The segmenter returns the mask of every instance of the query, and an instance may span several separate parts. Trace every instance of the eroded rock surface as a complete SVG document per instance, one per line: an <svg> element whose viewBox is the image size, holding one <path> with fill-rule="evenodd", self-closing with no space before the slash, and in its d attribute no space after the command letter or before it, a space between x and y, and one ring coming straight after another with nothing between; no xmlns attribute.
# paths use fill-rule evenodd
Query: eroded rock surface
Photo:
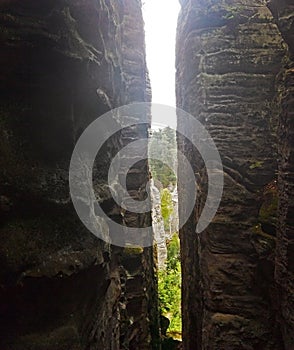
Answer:
<svg viewBox="0 0 294 350"><path fill-rule="evenodd" d="M119 1L39 0L13 0L0 2L1 39L0 78L1 82L0 153L0 209L1 257L0 276L1 312L0 349L55 349L156 349L157 318L155 285L152 249L137 250L117 248L98 240L84 228L77 218L69 197L68 180L69 162L76 140L88 124L109 109L135 101L148 101L150 97L146 70L143 25L140 0ZM130 140L147 136L147 126L126 131L109 140L99 155L96 163L98 195L106 212L122 223L121 212L115 207L105 187L108 163L115 151ZM147 162L138 165L134 170L138 175L132 185L133 196L138 196L138 191L148 180ZM123 218L131 225L150 225L150 215Z"/></svg>
<svg viewBox="0 0 294 350"><path fill-rule="evenodd" d="M156 244L158 269L164 269L166 265L167 255L167 246L166 241L168 237L165 232L164 228L164 224L161 212L161 201L160 192L155 185L152 179L150 188L151 192L152 204L152 223Z"/></svg>
<svg viewBox="0 0 294 350"><path fill-rule="evenodd" d="M294 5L292 1L270 1L269 6L273 13L284 39L288 46L288 52L285 58L283 70L278 77L278 97L280 105L280 117L278 133L279 141L279 197L280 201L279 206L279 220L277 248L275 276L279 291L280 322L285 345L285 349L290 350L294 345L294 318L293 314L294 306L294 111Z"/></svg>
<svg viewBox="0 0 294 350"><path fill-rule="evenodd" d="M293 83L291 65L286 69L282 99L278 102L276 80L282 69L287 52L286 42L293 38L292 6L287 1L288 9L281 17L279 28L265 1L237 0L215 1L189 0L183 1L178 26L177 53L177 104L204 124L214 139L222 158L225 177L225 184L222 202L215 219L203 233L196 235L195 228L206 198L207 180L203 163L196 150L190 146L187 140L179 139L179 148L186 153L194 167L200 189L194 213L181 231L182 270L183 274L183 339L184 349L291 349L293 330L293 270L290 265L293 254L291 241L293 234L293 181L291 151L293 147L293 132L291 104L293 100L291 91ZM279 179L277 175L278 135L281 141L280 150L282 156ZM179 188L180 206L184 207L186 193L184 188ZM278 117L281 103L283 112L278 132ZM278 197L278 186L280 190L280 209L277 215ZM179 168L179 175L184 174L185 169ZM281 328L279 312L284 320ZM281 294L281 306L277 300Z"/></svg>

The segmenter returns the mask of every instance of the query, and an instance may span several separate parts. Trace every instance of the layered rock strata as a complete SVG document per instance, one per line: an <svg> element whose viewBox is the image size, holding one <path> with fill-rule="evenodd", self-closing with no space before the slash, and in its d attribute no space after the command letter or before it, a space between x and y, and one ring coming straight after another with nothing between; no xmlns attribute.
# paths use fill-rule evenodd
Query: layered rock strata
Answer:
<svg viewBox="0 0 294 350"><path fill-rule="evenodd" d="M178 25L177 52L177 105L191 114L201 122L211 134L218 148L223 162L225 182L222 201L216 217L207 229L198 235L194 232L205 201L208 184L204 165L196 150L182 137L178 138L179 147L187 156L194 168L199 187L198 197L194 212L180 232L181 240L183 283L183 339L184 349L285 349L285 336L289 339L291 319L291 298L292 282L286 278L291 272L291 243L289 239L291 222L291 186L287 187L290 181L290 155L293 136L290 120L292 98L284 98L282 117L278 133L278 118L280 106L277 100L276 78L282 68L284 58L287 54L286 35L282 34L265 1L217 1L187 0L182 2ZM280 149L285 158L281 163L279 181L277 171L277 133L282 141ZM180 212L185 209L185 188L179 188L180 200ZM280 211L277 217L278 195L278 180L281 193ZM279 316L280 311L286 323L282 331ZM291 75L286 75L287 92L291 83ZM179 176L185 176L185 169L179 168ZM276 302L280 294L283 306ZM280 285L284 289L281 295ZM184 124L184 120L177 121Z"/></svg>
<svg viewBox="0 0 294 350"><path fill-rule="evenodd" d="M0 3L1 43L2 49L0 71L1 88L0 149L0 226L1 240L0 255L1 303L0 349L55 349L155 349L158 332L153 254L152 249L117 248L99 240L87 231L80 222L71 204L68 186L68 170L70 157L78 137L89 123L110 109L135 101L149 101L150 97L146 71L143 24L140 1L134 0L119 1L39 0L13 0ZM97 158L95 178L99 198L105 211L117 221L130 225L150 225L150 215L129 215L124 218L106 190L107 168L112 156L128 141L147 136L147 126L129 129L109 139ZM138 176L132 183L132 194L138 200L148 179L147 163L136 164L133 170Z"/></svg>
<svg viewBox="0 0 294 350"><path fill-rule="evenodd" d="M284 60L284 66L282 71L278 77L278 101L280 105L280 113L278 133L279 143L279 209L278 216L279 222L277 234L277 249L276 256L275 277L278 287L279 317L285 348L290 350L294 345L294 319L293 315L294 305L294 111L294 24L294 6L293 1L270 1L269 6L276 20L278 26L284 39L288 46L288 50Z"/></svg>

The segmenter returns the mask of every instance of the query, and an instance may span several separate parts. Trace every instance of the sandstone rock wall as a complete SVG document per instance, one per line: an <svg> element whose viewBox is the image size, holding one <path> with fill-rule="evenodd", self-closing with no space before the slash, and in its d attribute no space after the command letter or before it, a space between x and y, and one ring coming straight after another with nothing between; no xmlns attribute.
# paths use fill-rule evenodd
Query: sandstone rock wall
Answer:
<svg viewBox="0 0 294 350"><path fill-rule="evenodd" d="M75 0L5 0L0 3L1 42L0 73L1 88L0 145L0 286L0 320L0 349L7 349L72 349L155 349L158 333L153 255L152 249L125 249L112 246L97 239L85 229L79 221L71 204L68 187L68 165L76 140L88 124L109 109L135 101L150 101L146 67L141 1L135 0L118 1L110 0L85 1ZM112 138L103 149L96 162L98 186L105 187L108 165L111 157L123 144L147 134L147 128L129 130ZM99 194L104 210L122 222L121 214L106 191ZM137 165L137 181L133 186L134 193L147 182L147 162ZM128 222L150 224L150 215L145 217L131 216Z"/></svg>
<svg viewBox="0 0 294 350"><path fill-rule="evenodd" d="M154 235L156 242L157 258L158 270L166 268L167 254L167 242L168 236L165 232L164 227L164 223L161 212L161 198L159 189L155 185L153 180L151 180L151 186L150 186L152 202L152 223Z"/></svg>
<svg viewBox="0 0 294 350"><path fill-rule="evenodd" d="M223 199L217 215L206 231L196 236L195 227L205 201L207 186L205 168L199 156L186 140L179 138L179 147L186 153L194 167L200 189L194 213L180 232L181 238L183 282L183 339L184 349L285 349L284 343L278 314L280 310L285 321L283 332L290 345L293 305L291 301L292 282L288 278L291 273L291 243L290 237L292 214L291 190L291 149L293 142L290 105L292 100L288 92L284 94L282 118L278 132L278 118L280 107L277 97L276 78L280 72L287 52L285 40L293 38L289 33L282 35L271 12L264 0L254 1L246 0L230 1L188 0L183 2L178 24L177 53L177 104L204 124L216 143L223 161L225 180ZM278 148L277 134L281 140L280 152L284 155L280 165L280 190L282 194L279 215L279 228L277 234L278 177L277 170ZM185 197L184 189L179 188L180 206L184 207ZM286 92L293 83L289 71L286 80ZM281 305L277 302L280 291L282 285ZM277 258L274 254L277 242ZM276 287L275 274L278 282Z"/></svg>
<svg viewBox="0 0 294 350"><path fill-rule="evenodd" d="M285 345L285 349L290 350L294 345L294 320L293 316L294 304L294 198L294 160L293 156L294 148L294 61L294 6L293 1L270 1L269 6L273 13L283 37L288 46L288 51L285 57L283 70L278 77L278 101L280 104L280 116L278 133L279 141L279 197L280 201L279 206L279 226L278 228L275 276L279 292L279 317Z"/></svg>

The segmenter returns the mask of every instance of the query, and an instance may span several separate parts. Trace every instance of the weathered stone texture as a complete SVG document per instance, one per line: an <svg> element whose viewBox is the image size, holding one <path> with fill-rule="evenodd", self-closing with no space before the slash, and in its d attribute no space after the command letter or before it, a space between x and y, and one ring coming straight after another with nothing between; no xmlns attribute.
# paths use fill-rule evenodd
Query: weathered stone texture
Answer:
<svg viewBox="0 0 294 350"><path fill-rule="evenodd" d="M178 24L177 53L177 105L191 114L205 125L218 147L224 165L225 186L221 205L214 220L204 232L197 236L195 232L196 224L205 200L207 188L206 174L203 163L187 141L180 138L179 146L187 155L194 167L200 189L194 214L181 231L183 286L183 339L184 349L224 350L229 349L284 349L277 317L277 292L274 281L277 210L277 139L276 134L279 108L275 100L276 93L275 80L281 69L286 46L270 10L266 7L266 1L253 1L249 0L229 1L189 0L183 2ZM185 196L184 189L179 188L180 206L184 206ZM179 169L180 175L185 170Z"/></svg>
<svg viewBox="0 0 294 350"><path fill-rule="evenodd" d="M294 309L294 5L292 1L272 1L268 4L277 21L278 26L288 47L288 52L285 58L283 70L278 77L278 99L281 108L278 133L279 139L279 157L280 161L279 166L279 224L277 234L277 247L275 276L279 291L280 322L285 345L285 349L289 350L294 347L294 317L293 313Z"/></svg>
<svg viewBox="0 0 294 350"><path fill-rule="evenodd" d="M70 157L77 138L88 124L109 109L135 101L146 101L150 100L145 60L144 35L140 1L82 0L13 0L0 2L1 42L0 73L1 86L0 135L0 286L0 320L0 349L55 349L156 349L155 336L157 327L156 300L152 249L126 250L104 243L88 233L79 221L71 205L68 187L68 169ZM97 160L98 187L105 187L107 169L111 156L131 138L135 139L147 134L147 128L129 130L110 139ZM134 193L147 182L147 162L138 166L140 183L133 188ZM98 194L107 212L113 212L114 206L107 191ZM150 224L150 215L143 217L132 217L129 221ZM114 213L122 221L120 211Z"/></svg>

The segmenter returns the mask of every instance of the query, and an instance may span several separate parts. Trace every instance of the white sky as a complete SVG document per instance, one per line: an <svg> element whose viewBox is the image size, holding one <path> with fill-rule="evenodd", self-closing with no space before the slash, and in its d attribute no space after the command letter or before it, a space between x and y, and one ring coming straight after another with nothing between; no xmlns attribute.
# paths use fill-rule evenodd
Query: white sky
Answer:
<svg viewBox="0 0 294 350"><path fill-rule="evenodd" d="M143 0L143 10L145 25L146 47L147 63L150 76L152 92L152 102L175 106L175 49L176 35L177 19L180 8L179 0Z"/></svg>

